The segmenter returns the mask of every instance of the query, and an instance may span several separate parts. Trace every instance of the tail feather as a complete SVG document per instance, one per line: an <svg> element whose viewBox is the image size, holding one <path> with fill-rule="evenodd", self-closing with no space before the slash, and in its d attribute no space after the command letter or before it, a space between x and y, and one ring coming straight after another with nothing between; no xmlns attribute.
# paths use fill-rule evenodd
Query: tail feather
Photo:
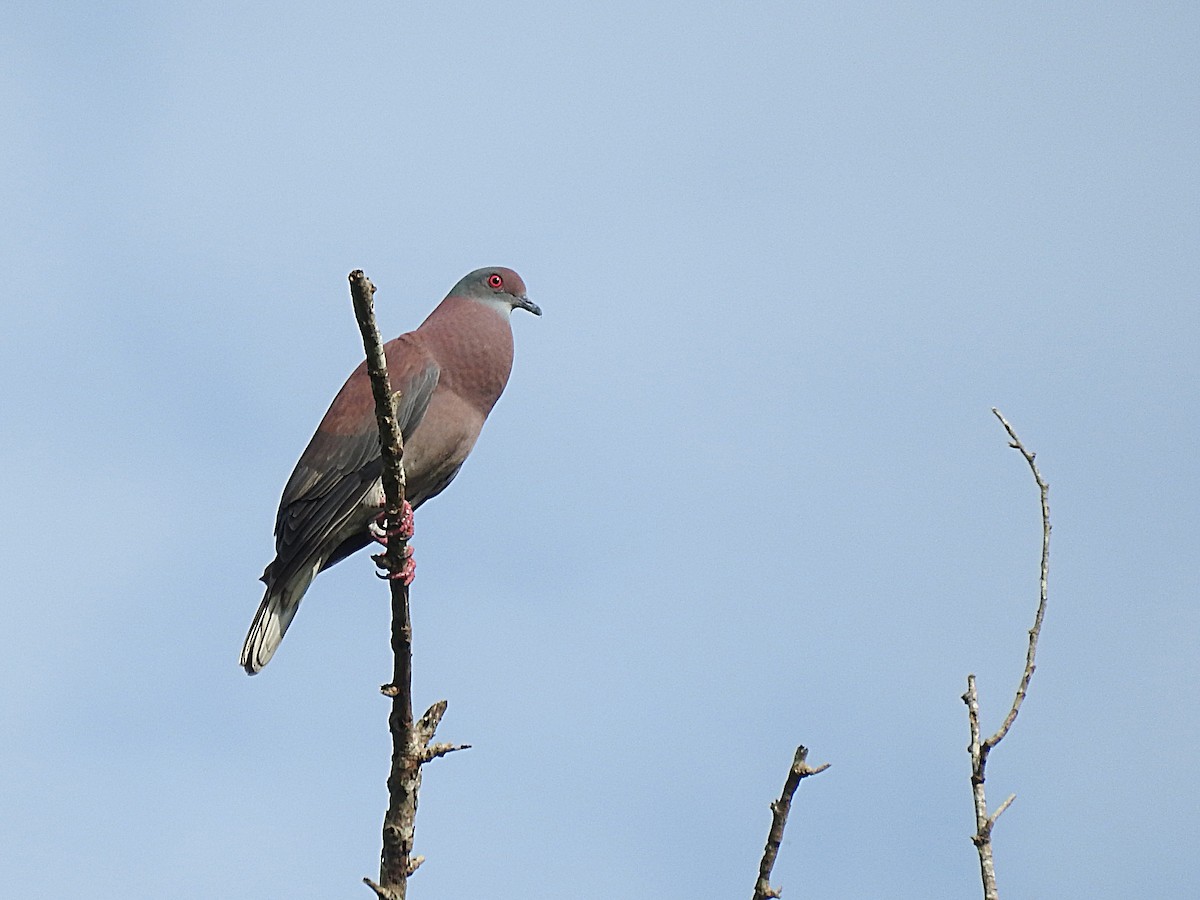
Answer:
<svg viewBox="0 0 1200 900"><path fill-rule="evenodd" d="M241 654L240 663L247 673L253 675L262 670L270 660L281 642L297 611L301 600L316 571L297 576L292 582L277 585L269 584L249 630Z"/></svg>

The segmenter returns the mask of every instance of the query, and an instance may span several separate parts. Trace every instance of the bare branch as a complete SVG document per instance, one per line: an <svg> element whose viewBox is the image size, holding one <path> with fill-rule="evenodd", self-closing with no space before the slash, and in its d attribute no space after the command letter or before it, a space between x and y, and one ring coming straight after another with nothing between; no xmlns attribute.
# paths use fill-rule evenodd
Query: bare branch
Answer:
<svg viewBox="0 0 1200 900"><path fill-rule="evenodd" d="M1016 798L1016 794L1011 794L1001 804L989 817L989 822L994 825L1000 816L1013 802Z"/></svg>
<svg viewBox="0 0 1200 900"><path fill-rule="evenodd" d="M1019 451L1027 462L1039 491L1042 522L1042 543L1039 584L1039 600L1033 625L1030 630L1025 665L1013 702L1000 728L990 737L983 739L979 719L979 704L975 675L968 675L966 692L962 698L968 709L970 740L968 749L972 766L971 780L977 830L971 838L978 851L985 900L999 900L990 835L998 818L1015 801L1015 795L1010 795L992 814L988 814L984 785L986 778L986 766L989 754L1007 734L1016 720L1027 693L1035 667L1037 645L1043 623L1047 600L1049 549L1051 527L1048 500L1049 487L1037 467L1034 453L1026 449L1011 425L997 409L993 407L992 411L1009 435L1011 447Z"/></svg>
<svg viewBox="0 0 1200 900"><path fill-rule="evenodd" d="M768 882L781 844L793 796L804 778L821 773L830 767L830 763L825 763L814 768L806 764L808 749L801 745L797 749L779 799L771 802L772 822L760 864L759 873L752 900L763 900L780 897L780 889L772 888Z"/></svg>
<svg viewBox="0 0 1200 900"><path fill-rule="evenodd" d="M373 304L375 288L360 269L349 274L353 305L363 340L376 411L383 464L382 475L389 538L385 552L377 560L388 573L391 595L392 620L391 643L394 659L392 682L381 687L381 692L393 700L388 725L394 742L388 783L389 805L383 823L380 880L362 879L381 900L405 900L408 878L425 859L412 856L422 763L460 748L447 745L428 746L446 709L446 701L438 701L414 724L411 690L412 634L408 585L399 577L407 560L407 542L390 526L401 521L405 498L405 477L402 463L403 439L397 422L397 395L391 389L382 341L375 322Z"/></svg>
<svg viewBox="0 0 1200 900"><path fill-rule="evenodd" d="M1030 630L1025 667L1012 705L1000 729L985 741L988 751L1002 740L1016 719L1027 692L1035 667L1036 651L1047 603L1049 548L1051 528L1048 496L1049 486L1044 480L1035 462L1035 454L1026 449L1010 424L997 409L993 407L992 412L1002 424L1011 439L1010 446L1020 452L1025 459L1033 475L1039 491L1042 522L1042 542L1039 584L1039 601L1033 626Z"/></svg>
<svg viewBox="0 0 1200 900"><path fill-rule="evenodd" d="M438 743L431 745L425 749L422 755L422 761L425 762L462 750L471 749L471 745L465 744Z"/></svg>

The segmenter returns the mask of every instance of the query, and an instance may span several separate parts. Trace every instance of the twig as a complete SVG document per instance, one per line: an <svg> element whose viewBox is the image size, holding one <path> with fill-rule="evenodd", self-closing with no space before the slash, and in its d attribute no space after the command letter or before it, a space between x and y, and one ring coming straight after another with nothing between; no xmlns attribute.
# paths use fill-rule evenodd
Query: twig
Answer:
<svg viewBox="0 0 1200 900"><path fill-rule="evenodd" d="M763 900L780 897L780 889L772 888L768 882L781 844L793 796L804 778L821 773L830 767L830 763L825 763L814 768L809 766L806 761L808 750L802 745L797 748L780 797L771 803L772 822L760 864L758 878L754 889L753 900Z"/></svg>
<svg viewBox="0 0 1200 900"><path fill-rule="evenodd" d="M1026 449L1011 425L997 409L993 407L992 412L1004 427L1010 439L1010 447L1019 451L1029 466L1039 491L1042 522L1042 543L1039 585L1039 601L1033 626L1030 630L1025 666L1012 704L1000 728L989 737L983 739L979 721L979 705L975 674L968 675L967 690L962 699L968 708L970 736L969 752L972 766L971 780L977 830L971 838L978 851L985 900L999 900L990 835L998 818L1013 802L1015 795L1010 795L992 814L988 814L984 785L986 778L986 765L990 753L1008 733L1018 716L1035 669L1036 651L1046 608L1051 525L1048 498L1049 487L1037 467L1034 453Z"/></svg>
<svg viewBox="0 0 1200 900"><path fill-rule="evenodd" d="M390 579L392 618L391 643L394 659L392 682L381 687L382 693L392 699L388 726L394 742L388 783L389 805L383 822L380 880L362 879L381 900L406 900L407 879L425 859L412 856L422 763L450 751L428 746L447 706L444 700L437 702L414 724L411 690L412 633L408 588L400 578ZM391 389L382 342L375 323L373 303L375 288L360 269L349 274L353 305L363 340L379 429L383 465L382 474L389 539L381 564L393 575L398 574L406 562L406 541L396 536L390 526L400 521L404 500L403 440L398 424L396 396Z"/></svg>

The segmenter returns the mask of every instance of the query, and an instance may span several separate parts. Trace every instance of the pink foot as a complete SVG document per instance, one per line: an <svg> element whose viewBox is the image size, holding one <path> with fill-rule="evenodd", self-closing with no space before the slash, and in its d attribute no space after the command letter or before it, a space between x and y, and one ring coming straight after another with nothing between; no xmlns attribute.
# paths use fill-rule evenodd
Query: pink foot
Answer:
<svg viewBox="0 0 1200 900"><path fill-rule="evenodd" d="M405 587L410 586L415 577L415 561L412 556L413 552L411 546L405 546L404 551L404 558L399 571L390 572L386 564L386 553L371 555L380 571L376 573L379 578L389 580L401 580Z"/></svg>
<svg viewBox="0 0 1200 900"><path fill-rule="evenodd" d="M406 499L402 506L400 522L394 526L384 528L387 519L386 512L381 512L372 523L368 524L368 531L372 539L386 547L391 536L407 541L414 535L414 519L412 507Z"/></svg>

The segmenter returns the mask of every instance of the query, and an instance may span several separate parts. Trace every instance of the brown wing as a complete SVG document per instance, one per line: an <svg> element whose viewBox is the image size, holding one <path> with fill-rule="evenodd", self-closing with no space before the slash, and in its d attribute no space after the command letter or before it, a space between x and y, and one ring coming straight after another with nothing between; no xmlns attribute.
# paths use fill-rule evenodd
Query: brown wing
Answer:
<svg viewBox="0 0 1200 900"><path fill-rule="evenodd" d="M339 534L370 492L382 469L379 441L369 380L363 364L352 374L334 400L296 466L283 491L275 528L277 557L264 574L263 580L269 583L289 576L296 570L311 565L315 557L325 555L328 566L368 543L365 533L341 553ZM392 387L402 393L398 405L399 426L406 441L422 420L439 379L440 369L411 335L404 335L385 346Z"/></svg>

